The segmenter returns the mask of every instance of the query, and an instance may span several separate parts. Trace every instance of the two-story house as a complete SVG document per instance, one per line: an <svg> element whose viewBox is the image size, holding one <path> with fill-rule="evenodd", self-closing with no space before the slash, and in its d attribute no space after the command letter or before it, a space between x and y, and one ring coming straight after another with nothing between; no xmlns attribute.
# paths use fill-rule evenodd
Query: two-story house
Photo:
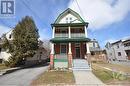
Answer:
<svg viewBox="0 0 130 86"><path fill-rule="evenodd" d="M105 47L106 47L107 56L109 61L126 61L130 60L130 39L126 39L124 40L120 40L113 43L110 43L108 42Z"/></svg>
<svg viewBox="0 0 130 86"><path fill-rule="evenodd" d="M60 14L53 24L51 24L53 33L52 34L52 39L50 40L51 44L50 62L50 67L53 68L57 68L57 67L61 68L65 67L66 68L72 68L73 63L73 59L85 59L86 55L89 55L90 53L88 43L90 40L91 39L87 38L87 32L88 22L85 22L78 13L69 8L68 9L64 11L64 12Z"/></svg>

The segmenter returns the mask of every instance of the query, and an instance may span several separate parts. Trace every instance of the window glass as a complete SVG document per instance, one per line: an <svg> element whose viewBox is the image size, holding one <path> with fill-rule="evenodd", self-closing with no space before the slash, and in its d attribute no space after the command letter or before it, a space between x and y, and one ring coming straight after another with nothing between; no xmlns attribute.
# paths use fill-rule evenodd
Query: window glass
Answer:
<svg viewBox="0 0 130 86"><path fill-rule="evenodd" d="M121 56L121 52L118 52L118 56Z"/></svg>
<svg viewBox="0 0 130 86"><path fill-rule="evenodd" d="M63 44L61 46L61 53L66 53L66 46L67 45Z"/></svg>

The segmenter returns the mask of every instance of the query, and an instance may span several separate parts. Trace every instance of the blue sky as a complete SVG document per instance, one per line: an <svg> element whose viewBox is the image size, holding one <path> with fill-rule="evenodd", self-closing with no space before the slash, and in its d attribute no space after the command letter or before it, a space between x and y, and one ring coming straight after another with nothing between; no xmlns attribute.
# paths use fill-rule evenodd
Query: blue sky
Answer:
<svg viewBox="0 0 130 86"><path fill-rule="evenodd" d="M94 38L98 40L101 47L105 47L104 46L107 41L114 42L114 41L129 37L130 37L130 7L128 3L130 3L130 0L85 0L76 0L78 1L74 0L15 0L16 11L14 12L16 13L14 18L0 18L0 35L4 33L9 31L11 27L12 28L16 26L15 25L21 20L21 18L27 15L30 16L32 16L39 30L41 40L42 39L50 39L51 37L52 32L51 25L49 24L53 23L59 14L69 7L70 8L71 8L80 14L86 22L89 22L88 33L89 38L93 39ZM80 8L78 8L77 3L79 4Z"/></svg>

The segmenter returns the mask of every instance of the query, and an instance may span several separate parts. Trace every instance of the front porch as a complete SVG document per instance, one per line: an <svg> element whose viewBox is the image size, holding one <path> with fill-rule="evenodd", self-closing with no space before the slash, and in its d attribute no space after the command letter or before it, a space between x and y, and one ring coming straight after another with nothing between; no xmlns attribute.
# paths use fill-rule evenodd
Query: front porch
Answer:
<svg viewBox="0 0 130 86"><path fill-rule="evenodd" d="M73 60L76 59L85 59L86 58L87 48L87 43L85 42L75 43L71 42L73 43L54 43L54 53L53 64L53 68L72 68L73 66Z"/></svg>

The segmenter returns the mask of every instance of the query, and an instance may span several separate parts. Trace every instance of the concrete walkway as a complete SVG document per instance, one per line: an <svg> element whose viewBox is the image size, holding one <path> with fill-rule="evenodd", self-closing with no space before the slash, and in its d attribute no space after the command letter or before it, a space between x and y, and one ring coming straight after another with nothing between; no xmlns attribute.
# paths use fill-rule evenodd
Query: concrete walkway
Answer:
<svg viewBox="0 0 130 86"><path fill-rule="evenodd" d="M106 85L102 83L92 72L93 71L73 71L75 77L76 83L76 85L81 86L104 86Z"/></svg>

